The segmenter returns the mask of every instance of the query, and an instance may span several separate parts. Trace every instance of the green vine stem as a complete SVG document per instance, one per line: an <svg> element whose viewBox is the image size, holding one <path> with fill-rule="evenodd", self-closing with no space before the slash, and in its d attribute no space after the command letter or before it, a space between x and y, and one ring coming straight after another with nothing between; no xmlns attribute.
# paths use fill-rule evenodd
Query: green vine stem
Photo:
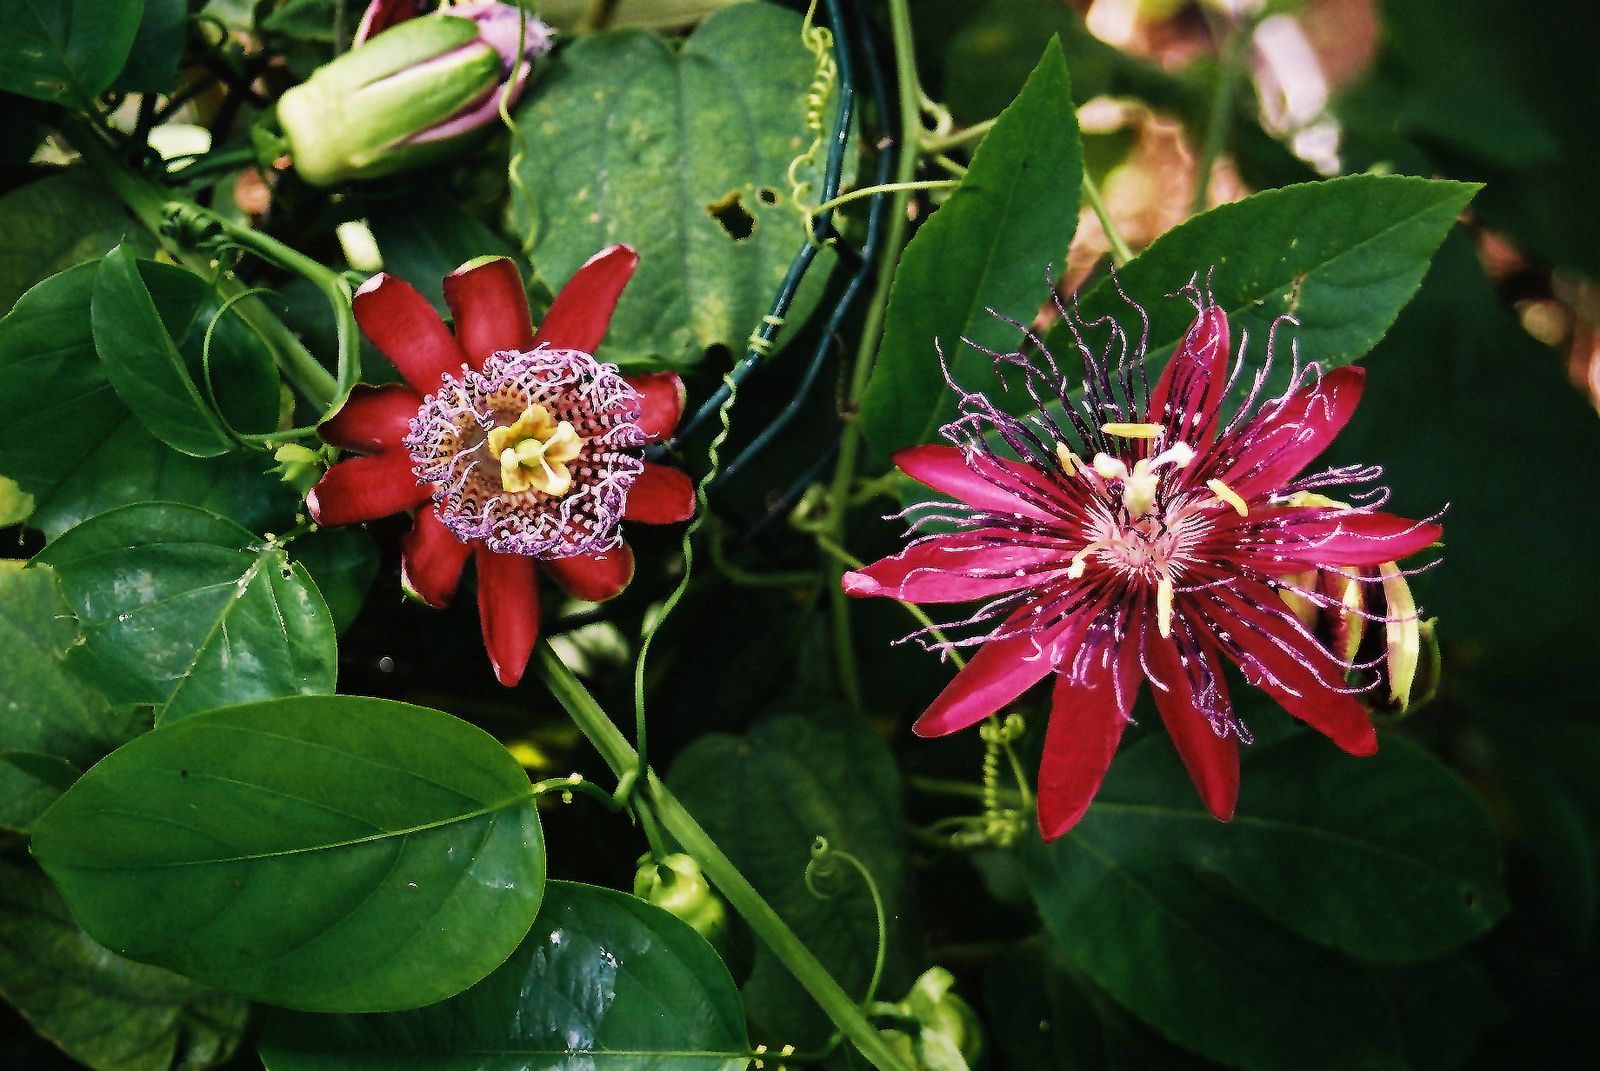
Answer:
<svg viewBox="0 0 1600 1071"><path fill-rule="evenodd" d="M1131 260L1134 255L1119 231L1103 199L1100 189L1085 169L1082 179L1082 188L1083 194L1100 223L1111 250L1114 264L1119 267Z"/></svg>
<svg viewBox="0 0 1600 1071"><path fill-rule="evenodd" d="M1248 19L1241 22L1230 20L1222 31L1224 37L1196 178L1196 188L1190 208L1191 215L1205 211L1213 167L1231 135L1236 87L1246 62L1254 28Z"/></svg>
<svg viewBox="0 0 1600 1071"><path fill-rule="evenodd" d="M699 865L707 877L821 1007L843 1034L881 1071L912 1071L890 1048L858 1006L652 771L647 769L635 806L653 813L653 817ZM547 643L541 642L534 655L534 669L610 768L617 776L636 769L637 755L620 730L583 685Z"/></svg>

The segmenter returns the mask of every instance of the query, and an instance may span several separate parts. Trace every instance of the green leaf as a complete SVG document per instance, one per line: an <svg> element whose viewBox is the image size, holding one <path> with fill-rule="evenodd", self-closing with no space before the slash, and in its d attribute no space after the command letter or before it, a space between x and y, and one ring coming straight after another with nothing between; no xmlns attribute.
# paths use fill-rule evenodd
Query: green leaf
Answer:
<svg viewBox="0 0 1600 1071"><path fill-rule="evenodd" d="M143 0L7 0L0 4L0 89L55 103L84 107L111 85L126 60L140 24Z"/></svg>
<svg viewBox="0 0 1600 1071"><path fill-rule="evenodd" d="M321 530L297 539L293 546L296 559L306 568L326 603L336 631L343 633L361 609L378 570L379 556L377 545L364 529L355 525Z"/></svg>
<svg viewBox="0 0 1600 1071"><path fill-rule="evenodd" d="M993 360L965 341L1005 353L1017 347L1018 331L993 315L998 312L1027 324L1049 296L1053 270L1063 263L1077 223L1082 171L1082 153L1068 75L1059 42L1053 41L1017 98L1001 115L976 152L970 168L947 202L922 226L902 254L891 294L882 343L862 408L862 429L876 450L884 454L930 440L936 429L956 415L955 397L946 383L935 347L941 348L953 379L967 383L987 374Z"/></svg>
<svg viewBox="0 0 1600 1071"><path fill-rule="evenodd" d="M123 959L96 943L79 928L55 888L35 868L0 859L0 992L36 1029L74 1059L98 1071L168 1071L176 1061L187 1070L213 1066L227 1059L237 1046L248 1014L248 1003L203 986L170 971Z"/></svg>
<svg viewBox="0 0 1600 1071"><path fill-rule="evenodd" d="M717 954L685 922L633 896L580 884L550 881L537 919L524 942L498 970L468 991L438 1005L410 1012L361 1016L281 1015L271 1021L260 1051L268 1071L351 1071L413 1065L420 1059L436 1071L488 1069L531 1071L737 1071L747 1066L750 1047L737 990Z"/></svg>
<svg viewBox="0 0 1600 1071"><path fill-rule="evenodd" d="M447 998L481 980L513 951L534 920L544 885L543 841L527 776L501 745L481 730L442 713L395 702L349 697L303 697L202 712L140 737L98 763L36 823L32 849L90 935L123 956L172 968L200 982L276 1005L315 1011L383 1011L417 1007Z"/></svg>
<svg viewBox="0 0 1600 1071"><path fill-rule="evenodd" d="M54 567L68 601L84 626L84 641L71 655L70 668L99 687L113 703L154 705L158 723L231 703L333 691L336 669L335 633L327 608L304 566L290 561L282 545L262 540L231 521L196 507L167 503L146 503L121 507L90 519L52 542L37 558Z"/></svg>
<svg viewBox="0 0 1600 1071"><path fill-rule="evenodd" d="M26 290L40 280L81 261L101 256L118 243L131 228L129 220L91 171L85 168L72 168L42 177L0 197L0 232L7 235L6 243L0 244L0 309L9 310Z"/></svg>
<svg viewBox="0 0 1600 1071"><path fill-rule="evenodd" d="M466 262L480 256L505 256L514 260L525 277L528 269L519 251L453 200L431 205L428 212L418 212L413 198L384 201L371 207L366 219L377 241L387 271L410 282L444 315L450 315L443 297L443 278Z"/></svg>
<svg viewBox="0 0 1600 1071"><path fill-rule="evenodd" d="M126 63L114 86L118 89L141 92L170 92L177 84L179 62L183 52L188 16L186 0L144 0L144 10Z"/></svg>
<svg viewBox="0 0 1600 1071"><path fill-rule="evenodd" d="M287 520L297 502L291 489L266 475L267 456L234 455L202 461L175 453L146 432L112 390L94 349L90 318L91 297L99 262L79 264L32 287L0 322L0 471L37 499L31 523L52 538L89 516L131 502L159 499L203 506L259 529ZM165 272L152 276L162 283L172 277ZM219 327L219 334L228 329L229 317Z"/></svg>
<svg viewBox="0 0 1600 1071"><path fill-rule="evenodd" d="M872 902L863 884L847 869L833 898L823 900L809 893L803 880L814 839L819 836L861 860L871 871L888 910L889 957L882 991L887 996L905 991L920 966L896 766L882 741L850 715L835 710L828 721L792 715L765 718L741 738L724 734L704 735L679 755L671 769L668 784L772 906L848 992L862 993L869 979L878 937ZM770 951L760 946L743 992L753 1022L772 1034L803 1045L825 1040L832 1029L827 1019Z"/></svg>
<svg viewBox="0 0 1600 1071"><path fill-rule="evenodd" d="M517 137L513 221L543 282L554 290L596 251L614 242L627 242L640 252L640 268L621 298L600 353L611 361L656 358L680 368L694 363L714 344L742 353L805 237L801 215L790 201L789 165L817 136L805 123L804 102L816 65L800 41L800 17L765 3L738 3L711 16L678 48L657 35L635 30L582 37L560 54L516 113ZM825 248L813 263L786 318L791 330L812 312L836 257ZM799 169L815 206L826 146L815 165ZM821 111L824 129L831 128L835 110L831 96Z"/></svg>
<svg viewBox="0 0 1600 1071"><path fill-rule="evenodd" d="M103 699L66 672L62 661L81 635L48 566L0 560L0 679L5 681L10 699L0 708L0 774L0 826L24 831L60 793L64 776L69 779L148 726L148 719L114 711Z"/></svg>

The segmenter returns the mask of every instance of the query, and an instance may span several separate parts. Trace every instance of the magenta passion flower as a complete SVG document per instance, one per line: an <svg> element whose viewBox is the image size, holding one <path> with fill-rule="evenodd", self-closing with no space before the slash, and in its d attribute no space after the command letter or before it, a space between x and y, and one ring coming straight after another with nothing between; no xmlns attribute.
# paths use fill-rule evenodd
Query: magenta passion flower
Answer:
<svg viewBox="0 0 1600 1071"><path fill-rule="evenodd" d="M1194 288L1198 316L1152 391L1145 375L1146 339L1132 344L1113 323L1111 340L1097 352L1087 341L1091 326L1062 310L1086 369L1080 397L1052 355L990 354L1025 380L1039 411L1019 419L981 394L956 385L960 416L941 430L951 446L923 445L897 453L895 463L911 477L957 501L913 511L919 536L902 552L844 576L845 591L922 603L985 601L952 627L972 632L930 646L980 648L914 725L918 736L943 736L987 718L1053 672L1055 687L1039 775L1038 820L1045 840L1061 836L1082 817L1104 778L1143 680L1151 683L1157 709L1207 808L1220 820L1232 818L1239 788L1239 745L1250 737L1233 713L1222 668L1226 659L1288 711L1355 755L1374 753L1378 739L1352 676L1358 669L1306 627L1284 596L1330 609L1338 598L1324 587L1299 582L1310 571L1329 570L1377 583L1371 569L1418 552L1440 539L1438 523L1403 519L1377 510L1386 497L1377 467L1343 467L1302 475L1347 422L1363 390L1363 370L1349 366L1327 373L1296 358L1287 391L1262 403L1274 348L1237 411L1224 422L1223 401L1244 370L1243 356L1231 363L1226 314ZM1355 487L1348 506L1317 494L1335 486Z"/></svg>
<svg viewBox="0 0 1600 1071"><path fill-rule="evenodd" d="M407 383L357 387L343 407L318 428L324 440L364 454L333 465L306 497L316 522L339 526L415 509L414 525L402 544L402 578L408 593L435 607L448 604L470 555L476 560L479 607L485 645L497 676L508 687L519 682L538 635L537 568L546 571L569 595L596 602L616 596L632 578L633 558L620 530L623 520L673 524L693 515L694 488L683 472L643 459L644 447L671 435L682 413L683 386L674 372L625 376L593 357L620 294L638 262L633 250L619 244L599 253L574 274L535 333L519 271L504 257L470 263L445 278L445 296L454 318L454 334L412 286L385 273L372 277L354 296L354 313L363 332L400 372Z"/></svg>

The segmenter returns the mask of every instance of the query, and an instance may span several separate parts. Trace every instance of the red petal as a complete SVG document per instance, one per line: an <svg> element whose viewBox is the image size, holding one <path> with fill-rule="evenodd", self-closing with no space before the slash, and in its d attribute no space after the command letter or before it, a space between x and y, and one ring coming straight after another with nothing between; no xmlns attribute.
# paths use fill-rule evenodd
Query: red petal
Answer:
<svg viewBox="0 0 1600 1071"><path fill-rule="evenodd" d="M1168 363L1151 394L1147 419L1169 429L1163 443L1182 441L1194 446L1211 441L1216 436L1218 414L1228 380L1229 330L1226 315L1220 307L1213 305L1203 310L1189 328L1182 342Z"/></svg>
<svg viewBox="0 0 1600 1071"><path fill-rule="evenodd" d="M681 418L685 402L685 388L679 376L672 371L627 376L623 378L641 394L641 410L640 427L652 441L666 439L675 430Z"/></svg>
<svg viewBox="0 0 1600 1071"><path fill-rule="evenodd" d="M1185 666L1174 642L1147 632L1145 651L1153 672L1152 685L1156 704L1166 728L1209 813L1224 822L1232 819L1239 790L1240 765L1238 741L1216 734L1209 714L1227 715L1231 708L1221 667L1212 653L1202 648L1195 653L1203 667ZM1213 683L1215 694L1202 695L1197 692L1197 679Z"/></svg>
<svg viewBox="0 0 1600 1071"><path fill-rule="evenodd" d="M429 505L418 511L412 527L401 543L401 577L404 588L418 599L432 606L442 608L448 604L455 591L471 548L455 536L438 517L435 506Z"/></svg>
<svg viewBox="0 0 1600 1071"><path fill-rule="evenodd" d="M1141 670L1138 659L1139 627L1135 618L1121 642L1090 655L1081 678L1072 681L1066 671L1057 676L1038 778L1038 821L1044 841L1058 839L1082 818L1101 784L1129 720L1129 713L1138 691Z"/></svg>
<svg viewBox="0 0 1600 1071"><path fill-rule="evenodd" d="M533 332L526 294L519 269L509 258L497 257L472 266L462 265L443 279L444 296L454 318L455 337L473 368L481 368L486 357L500 350L527 350L532 348Z"/></svg>
<svg viewBox="0 0 1600 1071"><path fill-rule="evenodd" d="M421 405L421 398L409 388L400 384L373 385L357 384L338 411L318 425L318 433L324 441L345 449L374 453L387 449L399 450L402 440L409 430L409 423Z"/></svg>
<svg viewBox="0 0 1600 1071"><path fill-rule="evenodd" d="M380 272L362 285L354 295L353 310L361 330L419 394L428 395L438 388L441 376L458 374L465 358L454 337L430 304L407 282Z"/></svg>
<svg viewBox="0 0 1600 1071"><path fill-rule="evenodd" d="M361 44L385 30L424 13L431 6L428 0L371 0L361 18L351 47Z"/></svg>
<svg viewBox="0 0 1600 1071"><path fill-rule="evenodd" d="M1303 509L1280 511L1273 519L1283 519L1283 531L1289 538L1287 542L1273 544L1264 550L1276 558L1313 566L1370 566L1397 561L1437 543L1442 537L1442 529L1438 524L1414 521L1381 512Z"/></svg>
<svg viewBox="0 0 1600 1071"><path fill-rule="evenodd" d="M478 604L485 647L497 678L504 686L513 687L520 681L537 639L539 627L535 561L531 557L512 554L498 554L479 544L474 548L478 582Z"/></svg>
<svg viewBox="0 0 1600 1071"><path fill-rule="evenodd" d="M310 517L319 525L332 526L367 521L412 509L429 498L429 489L419 484L412 471L412 461L407 453L396 451L376 455L355 457L336 463L306 495Z"/></svg>
<svg viewBox="0 0 1600 1071"><path fill-rule="evenodd" d="M625 542L612 550L543 561L542 566L570 597L591 602L603 602L620 594L631 580L634 570L634 558L631 550Z"/></svg>
<svg viewBox="0 0 1600 1071"><path fill-rule="evenodd" d="M1058 545L1026 545L1018 542L1019 533L1001 529L978 529L972 531L935 536L859 570L845 573L842 584L846 593L855 596L883 595L913 602L954 602L988 597L1048 582L1053 569L1064 569L1070 564L1072 552Z"/></svg>
<svg viewBox="0 0 1600 1071"><path fill-rule="evenodd" d="M1245 499L1275 490L1301 473L1329 445L1347 423L1356 408L1364 389L1364 370L1351 364L1326 374L1319 381L1291 395L1280 404L1266 406L1231 440L1230 452L1237 451L1237 457L1220 478Z"/></svg>
<svg viewBox="0 0 1600 1071"><path fill-rule="evenodd" d="M1032 469L1022 464L977 455L973 458L981 472L969 466L961 450L951 446L923 445L899 451L893 455L893 461L906 475L930 488L983 510L1008 515L1019 513L1037 520L1056 521L1060 517L1032 503L1046 494L1037 484L1039 477Z"/></svg>
<svg viewBox="0 0 1600 1071"><path fill-rule="evenodd" d="M687 520L693 516L696 506L695 491L687 475L677 469L646 461L643 470L630 489L623 516L628 520L654 524L670 524Z"/></svg>
<svg viewBox="0 0 1600 1071"><path fill-rule="evenodd" d="M1239 665L1247 680L1274 698L1289 713L1325 735L1345 751L1358 755L1374 754L1378 745L1375 730L1363 706L1346 689L1344 666L1303 629L1278 597L1263 584L1242 584L1237 591L1218 589L1220 603L1197 600L1206 616L1238 649L1223 648Z"/></svg>
<svg viewBox="0 0 1600 1071"><path fill-rule="evenodd" d="M638 263L638 255L630 246L620 244L611 246L592 257L578 269L556 296L535 337L535 345L542 343L555 348L575 350L593 354L602 340L617 302Z"/></svg>

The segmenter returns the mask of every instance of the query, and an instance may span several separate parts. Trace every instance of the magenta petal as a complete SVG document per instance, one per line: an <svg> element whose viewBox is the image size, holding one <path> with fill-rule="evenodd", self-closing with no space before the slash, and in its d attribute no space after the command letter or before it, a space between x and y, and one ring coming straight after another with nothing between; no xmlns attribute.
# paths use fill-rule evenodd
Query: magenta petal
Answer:
<svg viewBox="0 0 1600 1071"><path fill-rule="evenodd" d="M1035 546L1019 542L1019 534L1002 529L982 529L930 537L901 552L843 576L844 590L854 596L882 595L912 602L954 602L988 597L1035 586L1048 580L1051 569L1063 570L1070 565L1072 551L1059 545Z"/></svg>
<svg viewBox="0 0 1600 1071"><path fill-rule="evenodd" d="M466 359L452 334L430 304L407 282L380 272L358 288L353 300L353 310L361 330L396 368L418 394L426 395L436 391L443 376L458 374Z"/></svg>
<svg viewBox="0 0 1600 1071"><path fill-rule="evenodd" d="M1226 315L1220 307L1211 305L1199 313L1161 375L1151 394L1147 419L1167 428L1165 443L1184 442L1194 446L1210 442L1216 435L1218 414L1227 385L1229 356L1229 329Z"/></svg>
<svg viewBox="0 0 1600 1071"><path fill-rule="evenodd" d="M486 357L499 350L531 350L533 333L527 299L519 269L509 258L497 257L472 266L462 266L443 279L444 297L453 315L456 339L474 368L481 368Z"/></svg>
<svg viewBox="0 0 1600 1071"><path fill-rule="evenodd" d="M400 384L377 385L357 384L338 411L318 425L318 433L323 440L340 448L375 453L388 449L398 450L421 403L421 398L409 388Z"/></svg>
<svg viewBox="0 0 1600 1071"><path fill-rule="evenodd" d="M638 255L630 246L614 245L597 254L580 267L559 292L535 336L535 344L546 344L554 348L576 350L593 354L602 340L618 300L638 263Z"/></svg>
<svg viewBox="0 0 1600 1071"><path fill-rule="evenodd" d="M351 47L359 45L387 29L427 12L432 0L371 0L361 17Z"/></svg>
<svg viewBox="0 0 1600 1071"><path fill-rule="evenodd" d="M1303 509L1281 511L1282 531L1289 539L1281 544L1275 542L1267 549L1276 558L1318 567L1371 566L1397 561L1437 543L1442 537L1442 527L1435 523L1413 521L1387 513L1346 510L1324 510ZM1284 516L1297 513L1302 516Z"/></svg>
<svg viewBox="0 0 1600 1071"><path fill-rule="evenodd" d="M681 418L685 402L685 389L680 377L673 371L624 376L625 380L640 394L641 416L638 424L652 442L666 439L674 432Z"/></svg>
<svg viewBox="0 0 1600 1071"><path fill-rule="evenodd" d="M902 450L894 454L893 461L906 475L930 488L983 510L1006 515L1020 514L1036 520L1057 521L1058 517L1031 502L1045 494L1038 486L1041 476L1028 466L979 455L972 460L982 471L970 467L961 450L951 446L923 445Z"/></svg>
<svg viewBox="0 0 1600 1071"><path fill-rule="evenodd" d="M332 466L307 494L307 506L312 520L325 527L367 521L409 510L429 499L429 488L419 485L411 469L411 460L407 454L398 451L347 459Z"/></svg>
<svg viewBox="0 0 1600 1071"><path fill-rule="evenodd" d="M688 520L695 513L696 501L694 487L686 474L671 467L645 461L643 471L637 478L629 491L623 515L626 520L655 524L670 524Z"/></svg>
<svg viewBox="0 0 1600 1071"><path fill-rule="evenodd" d="M1274 491L1297 476L1327 448L1353 415L1364 389L1364 370L1351 364L1323 375L1320 380L1278 402L1268 402L1254 418L1231 437L1227 450L1235 456L1220 478L1245 499Z"/></svg>
<svg viewBox="0 0 1600 1071"><path fill-rule="evenodd" d="M457 587L471 548L452 533L439 518L435 507L430 504L417 511L412 528L401 541L401 578L404 589L428 605L440 608L448 605Z"/></svg>
<svg viewBox="0 0 1600 1071"><path fill-rule="evenodd" d="M600 602L608 600L621 593L630 581L634 571L634 556L626 543L606 551L542 561L542 566L569 597L591 602Z"/></svg>
<svg viewBox="0 0 1600 1071"><path fill-rule="evenodd" d="M530 557L512 554L497 554L480 544L475 547L480 618L486 651L498 680L507 687L513 687L520 681L539 634L539 612L535 561Z"/></svg>
<svg viewBox="0 0 1600 1071"><path fill-rule="evenodd" d="M1145 654L1153 672L1152 687L1158 711L1180 756L1208 811L1219 820L1229 821L1235 812L1240 780L1240 759L1237 739L1217 734L1212 721L1226 722L1231 719L1231 708L1221 667L1213 654L1201 647L1189 656L1198 664L1185 664L1174 642L1147 630L1145 638ZM1213 691L1202 695L1198 684L1204 680Z"/></svg>

